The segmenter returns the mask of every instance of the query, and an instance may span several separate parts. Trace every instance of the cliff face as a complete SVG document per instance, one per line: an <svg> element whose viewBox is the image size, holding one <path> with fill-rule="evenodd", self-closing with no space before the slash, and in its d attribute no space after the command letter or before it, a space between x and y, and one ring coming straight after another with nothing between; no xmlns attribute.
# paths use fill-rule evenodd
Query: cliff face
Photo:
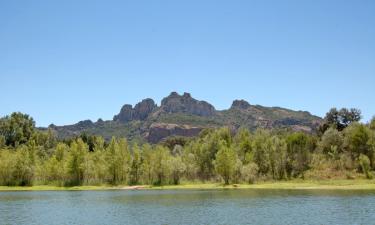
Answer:
<svg viewBox="0 0 375 225"><path fill-rule="evenodd" d="M194 127L187 125L168 124L164 123L154 123L150 126L148 134L145 136L148 141L152 143L156 143L168 137L173 136L178 136L191 137L196 136L201 132L203 128L199 127Z"/></svg>
<svg viewBox="0 0 375 225"><path fill-rule="evenodd" d="M295 111L278 107L266 107L258 105L252 105L244 100L234 100L230 108L222 111L217 110L208 102L196 100L188 92L181 95L173 91L171 94L163 99L158 107L153 100L149 98L143 100L134 106L126 104L122 107L119 113L113 117L113 120L106 121L100 120L94 123L88 120L80 122L76 124L64 126L50 126L51 129L55 130L60 138L66 138L78 135L83 132L90 134L94 134L101 135L108 139L112 136L141 139L154 143L158 142L170 136L197 136L202 129L207 128L226 126L236 129L243 127L253 130L260 128L268 129L283 128L308 132L314 132L323 120L305 111Z"/></svg>
<svg viewBox="0 0 375 225"><path fill-rule="evenodd" d="M181 96L176 93L177 92L172 92L169 96L163 99L161 103L161 109L163 112L170 113L185 113L193 115L202 116L206 117L213 116L216 112L214 107L210 104L204 101L199 101L191 97L190 93L185 93Z"/></svg>
<svg viewBox="0 0 375 225"><path fill-rule="evenodd" d="M157 106L152 99L148 98L143 100L137 104L136 104L134 108L133 109L132 105L126 104L122 107L119 114L114 116L113 120L115 121L124 122L128 122L134 120L145 120L150 114L152 112L157 108Z"/></svg>

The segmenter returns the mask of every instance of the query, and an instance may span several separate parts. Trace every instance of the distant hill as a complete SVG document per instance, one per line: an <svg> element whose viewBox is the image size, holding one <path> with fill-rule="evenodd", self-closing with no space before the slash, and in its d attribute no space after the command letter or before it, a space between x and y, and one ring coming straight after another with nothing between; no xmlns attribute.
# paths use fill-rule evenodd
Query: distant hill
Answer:
<svg viewBox="0 0 375 225"><path fill-rule="evenodd" d="M56 132L59 138L67 138L76 136L84 132L88 134L100 135L108 139L113 136L124 137L132 140L137 139L144 141L146 140L152 143L156 143L170 136L197 136L202 129L227 126L234 130L243 127L253 130L257 128L273 129L274 128L282 128L307 132L314 132L322 122L322 118L312 115L306 111L295 111L278 107L266 107L258 105L252 105L244 100L234 100L231 107L226 110L216 110L214 106L207 102L194 99L188 92L181 95L173 91L170 95L164 98L159 107L152 99L148 98L143 100L134 106L127 104L123 106L118 114L113 117L113 120L104 121L100 119L95 122L89 120L81 121L73 125L59 126L51 125L48 127Z"/></svg>

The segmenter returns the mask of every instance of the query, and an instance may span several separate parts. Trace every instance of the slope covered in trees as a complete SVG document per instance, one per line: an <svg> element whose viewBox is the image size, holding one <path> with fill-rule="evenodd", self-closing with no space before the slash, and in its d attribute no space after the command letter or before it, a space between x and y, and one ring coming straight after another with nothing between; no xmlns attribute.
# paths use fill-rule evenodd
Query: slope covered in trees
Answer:
<svg viewBox="0 0 375 225"><path fill-rule="evenodd" d="M368 124L359 123L360 115L358 110L332 110L328 113L319 133L312 133L279 129L267 130L261 128L253 131L241 127L236 133L227 127L202 130L197 138L174 137L155 145L113 137L109 142L100 136L82 135L59 142L52 130L44 131L36 130L33 118L21 113L15 113L0 119L0 185L24 185L43 184L66 185L128 184L132 185L141 184L159 185L198 181L232 183L252 183L263 180L286 180L298 178L307 179L352 178L361 177L372 178L375 167L375 119Z"/></svg>

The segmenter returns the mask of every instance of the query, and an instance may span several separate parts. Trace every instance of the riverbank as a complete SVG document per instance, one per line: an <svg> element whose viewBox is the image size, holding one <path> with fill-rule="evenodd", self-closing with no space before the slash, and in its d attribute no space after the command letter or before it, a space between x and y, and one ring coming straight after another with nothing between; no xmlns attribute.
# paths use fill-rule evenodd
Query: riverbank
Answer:
<svg viewBox="0 0 375 225"><path fill-rule="evenodd" d="M175 185L155 186L142 185L134 186L109 186L105 185L101 186L84 186L64 187L45 185L38 185L25 187L17 186L0 186L0 191L75 191L106 190L161 190L196 189L292 189L296 190L301 189L334 190L375 190L375 180L366 180L359 180L298 180L286 181L268 182L264 182L253 184L239 184L225 185L218 183L199 183Z"/></svg>

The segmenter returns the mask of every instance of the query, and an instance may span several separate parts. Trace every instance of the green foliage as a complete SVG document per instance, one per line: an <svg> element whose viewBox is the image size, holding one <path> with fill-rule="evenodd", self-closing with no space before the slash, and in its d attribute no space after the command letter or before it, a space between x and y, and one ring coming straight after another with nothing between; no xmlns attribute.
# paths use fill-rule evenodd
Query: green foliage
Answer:
<svg viewBox="0 0 375 225"><path fill-rule="evenodd" d="M375 130L375 115L371 120L369 124L369 128L372 130Z"/></svg>
<svg viewBox="0 0 375 225"><path fill-rule="evenodd" d="M118 141L114 138L113 137L109 145L106 150L107 154L109 180L111 184L117 184L126 182L127 178L127 175L130 168L130 159L131 161L129 150L128 152L128 147L127 142L125 139L121 139Z"/></svg>
<svg viewBox="0 0 375 225"><path fill-rule="evenodd" d="M169 160L169 164L171 172L171 177L172 183L176 185L180 183L180 180L186 170L186 166L184 162L182 160L181 156L171 156Z"/></svg>
<svg viewBox="0 0 375 225"><path fill-rule="evenodd" d="M168 149L162 146L156 146L156 147L152 155L151 162L151 166L153 173L153 179L152 177L153 184L158 185L162 185L167 183L168 179L170 173L169 160L170 155Z"/></svg>
<svg viewBox="0 0 375 225"><path fill-rule="evenodd" d="M362 124L357 123L353 123L344 130L344 146L346 150L352 154L353 158L358 158L360 154L366 155L370 160L372 167L374 164L374 149L375 151L374 144L374 132L372 131L366 126Z"/></svg>
<svg viewBox="0 0 375 225"><path fill-rule="evenodd" d="M361 111L358 109L353 108L351 109L343 108L339 110L335 109L337 108L333 108L326 114L325 119L325 123L322 125L321 130L323 134L329 127L333 127L338 130L341 131L351 124L355 122L359 122L361 118Z"/></svg>
<svg viewBox="0 0 375 225"><path fill-rule="evenodd" d="M259 180L278 180L309 177L307 178L355 177L358 171L362 171L367 178L371 178L375 163L375 131L370 124L352 123L341 131L332 127L326 130L321 136L297 132L279 130L273 131L259 129L254 132L242 128L235 134L226 127L218 129L204 129L197 138L172 138L163 143L153 145L147 144L139 145L134 141L130 146L126 139L112 138L107 144L104 138L99 136L85 135L62 142L58 141L52 130L38 131L34 130L28 135L23 131L11 138L4 136L6 130L10 127L25 127L21 124L32 124L27 116L12 114L14 116L1 118L0 153L0 185L31 185L36 184L72 185L127 184L133 185L144 184L154 185L177 184L184 181L214 181L218 178L222 179L225 184L242 182L253 183ZM9 125L13 117L13 122L13 126Z"/></svg>
<svg viewBox="0 0 375 225"><path fill-rule="evenodd" d="M342 152L343 150L343 137L342 133L337 130L333 128L329 128L329 129L325 131L325 132L321 138L321 140L318 144L319 149L325 154L329 154L328 155L334 152Z"/></svg>
<svg viewBox="0 0 375 225"><path fill-rule="evenodd" d="M82 184L84 180L85 164L85 157L88 151L88 145L84 143L81 139L77 139L79 140L72 142L67 158L67 171L69 176L69 180L68 183L72 185L80 185Z"/></svg>
<svg viewBox="0 0 375 225"><path fill-rule="evenodd" d="M243 166L241 170L241 172L243 179L246 183L253 184L255 181L257 177L259 169L258 165L255 163L250 163L248 164Z"/></svg>
<svg viewBox="0 0 375 225"><path fill-rule="evenodd" d="M304 172L309 169L310 159L310 154L314 147L313 139L304 133L298 132L289 135L286 140L287 144L287 153L288 151L286 170L288 177L296 177L300 176L304 179Z"/></svg>
<svg viewBox="0 0 375 225"><path fill-rule="evenodd" d="M142 163L141 159L141 155L139 147L137 144L135 144L132 149L133 153L133 158L131 163L130 174L130 184L135 185L133 184L137 184L140 182L141 168L141 163Z"/></svg>
<svg viewBox="0 0 375 225"><path fill-rule="evenodd" d="M366 155L360 154L359 159L359 163L361 167L362 171L366 176L366 178L371 179L372 179L372 174L370 172L370 161L368 157Z"/></svg>
<svg viewBox="0 0 375 225"><path fill-rule="evenodd" d="M35 131L34 132L35 127L35 123L34 121L29 115L20 113L18 112L14 112L16 113L13 113L9 116L4 117L0 119L0 135L4 137L6 145L15 146L26 143L32 136Z"/></svg>
<svg viewBox="0 0 375 225"><path fill-rule="evenodd" d="M237 158L236 153L232 147L227 145L226 141L223 141L219 142L219 149L216 155L216 158L214 162L216 172L224 179L225 184L229 184L229 182L233 175L235 171Z"/></svg>

